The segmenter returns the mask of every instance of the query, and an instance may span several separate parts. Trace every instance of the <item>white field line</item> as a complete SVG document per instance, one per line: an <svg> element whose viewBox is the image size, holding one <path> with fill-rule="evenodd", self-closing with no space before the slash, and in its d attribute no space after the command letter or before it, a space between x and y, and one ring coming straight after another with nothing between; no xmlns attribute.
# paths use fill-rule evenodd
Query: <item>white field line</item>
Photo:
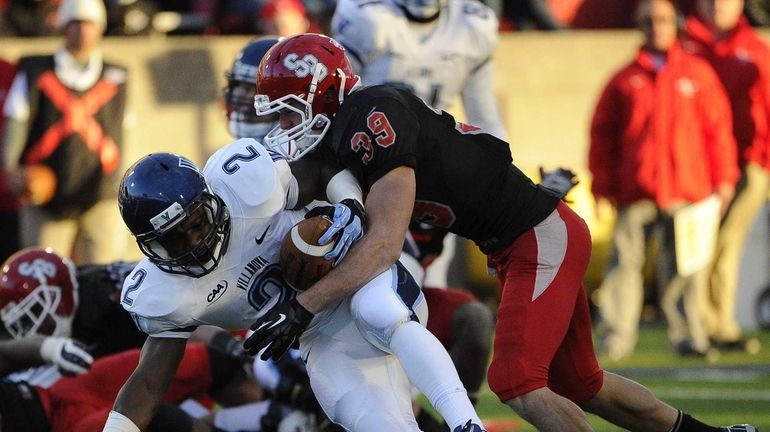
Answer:
<svg viewBox="0 0 770 432"><path fill-rule="evenodd" d="M739 390L728 390L721 388L698 388L700 389L670 387L662 388L650 387L650 389L657 397L665 399L696 400L713 400L750 401L765 401L770 402L770 390L749 389Z"/></svg>

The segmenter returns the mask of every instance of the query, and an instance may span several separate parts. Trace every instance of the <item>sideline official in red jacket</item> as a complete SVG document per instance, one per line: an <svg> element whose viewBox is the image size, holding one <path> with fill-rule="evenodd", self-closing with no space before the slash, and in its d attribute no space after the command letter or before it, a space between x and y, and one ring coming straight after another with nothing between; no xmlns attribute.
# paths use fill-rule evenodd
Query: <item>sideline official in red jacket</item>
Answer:
<svg viewBox="0 0 770 432"><path fill-rule="evenodd" d="M758 343L751 344L744 339L736 315L750 313L754 311L737 311L736 296L741 258L747 236L762 208L766 205L770 191L770 48L742 15L744 0L696 0L695 14L686 20L685 48L709 62L715 70L726 90L731 103L734 125L733 130L738 146L738 157L742 175L732 202L720 228L715 261L710 275L711 311L705 311L716 318L709 326L710 335L716 346L726 350L745 350L752 352L758 348Z"/></svg>
<svg viewBox="0 0 770 432"><path fill-rule="evenodd" d="M640 3L637 21L646 38L636 58L614 75L601 96L592 121L589 167L593 175L592 191L597 199L607 199L617 207L618 217L613 236L612 254L605 279L599 289L599 302L603 322L602 349L613 361L632 355L636 341L643 296L642 273L650 228L656 226L663 230L658 269L665 300L674 302L684 295L687 313L683 318L675 305L664 308L669 324L669 340L680 354L704 355L711 348L701 317L691 313L696 302L703 302L706 294L705 272L685 276L677 273L672 215L676 210L716 193L722 200L724 210L732 198L738 171L729 104L724 90L712 68L703 60L684 51L677 42L678 20L674 5L669 0L653 0Z"/></svg>

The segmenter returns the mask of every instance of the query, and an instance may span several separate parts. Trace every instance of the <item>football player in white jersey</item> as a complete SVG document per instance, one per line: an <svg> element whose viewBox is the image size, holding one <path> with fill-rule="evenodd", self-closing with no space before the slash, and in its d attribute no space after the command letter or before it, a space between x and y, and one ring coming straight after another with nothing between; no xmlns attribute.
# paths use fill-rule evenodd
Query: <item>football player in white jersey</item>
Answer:
<svg viewBox="0 0 770 432"><path fill-rule="evenodd" d="M259 63L270 47L279 42L275 36L266 36L250 41L238 54L231 68L226 74L228 81L224 94L228 111L228 117L231 133L237 137L248 137L260 140L266 135L266 125L277 118L269 116L257 116L254 109L254 97L256 93L256 75ZM484 328L491 328L491 312L484 313L467 313L476 310L475 306L484 307L480 303L466 307L456 314L439 304L439 297L432 291L430 296L426 295L426 301L431 310L430 331L442 342L454 359L462 347L484 345L477 340L488 341L491 331L484 332ZM477 356L469 356L466 351L462 357L471 359L466 360L464 365L457 364L461 379L472 401L485 373L488 352L481 353ZM325 169L334 172L341 169L332 157L332 166L327 159L319 162L319 154L311 153L301 160L290 162L294 175L300 175L315 171L315 166L302 166L315 156L315 163L320 163ZM442 334L441 329L437 332L436 324L445 323L449 325L449 319L443 320L439 315L443 313L452 314L451 323L462 327L463 331L452 334L454 344L448 346L445 340L437 335ZM443 427L433 420L435 428L430 429L432 425L428 422L427 411L421 409L418 424L425 432ZM263 382L258 371L275 370L275 365L262 364L260 359L255 359L255 376ZM478 373L472 372L473 377L467 383L464 375L468 374L469 364L475 365L480 364ZM417 272L408 269L414 278L421 282L423 273L421 269ZM314 183L314 179L303 178L298 181L301 186ZM275 387L275 377L264 380L266 385ZM457 315L468 318L467 321L457 322ZM246 113L234 116L233 113ZM484 326L486 322L490 323L488 327ZM425 346L425 353L430 350ZM356 183L355 188L360 188Z"/></svg>
<svg viewBox="0 0 770 432"><path fill-rule="evenodd" d="M333 37L344 46L356 72L360 75L364 85L389 84L406 87L428 104L439 109L448 110L457 99L461 97L468 122L506 141L507 135L494 94L492 57L498 43L498 21L493 11L477 0L339 0L332 22ZM457 236L414 221L409 227L416 239L430 238L432 243L439 246L439 253L435 254L425 271L424 286L432 288L447 288L448 274L457 243ZM453 358L468 393L476 395L486 373L486 359L489 355L489 345L472 356L454 353ZM491 311L478 301L472 301L455 319L460 320L459 328L474 328L474 324L488 322Z"/></svg>
<svg viewBox="0 0 770 432"><path fill-rule="evenodd" d="M178 155L163 153L148 155L130 167L122 181L118 197L122 215L146 257L127 278L121 296L122 305L134 316L138 326L149 334L139 364L120 392L104 430L136 432L146 425L177 365L191 331L198 325L209 324L229 329L243 329L270 310L277 309L287 321L299 322L308 329L301 336L300 348L318 401L331 419L348 430L371 430L418 431L411 409L410 380L431 399L450 425L464 431L480 431L480 424L445 350L437 352L413 349L439 341L420 339L419 334L432 339L431 333L414 330L427 319L425 303L418 286L403 268L397 265L376 277L354 296L341 301L313 316L294 300L294 292L284 287L277 262L280 243L285 234L306 212L285 210L296 207L298 196L296 182L285 160L275 158L253 139L240 139L217 151L200 172L192 162Z"/></svg>
<svg viewBox="0 0 770 432"><path fill-rule="evenodd" d="M494 94L492 57L498 43L498 21L493 11L477 0L339 0L332 22L333 37L345 47L355 70L360 76L364 85L389 83L406 87L430 106L447 111L458 97L462 97L467 122L506 141L507 137Z"/></svg>

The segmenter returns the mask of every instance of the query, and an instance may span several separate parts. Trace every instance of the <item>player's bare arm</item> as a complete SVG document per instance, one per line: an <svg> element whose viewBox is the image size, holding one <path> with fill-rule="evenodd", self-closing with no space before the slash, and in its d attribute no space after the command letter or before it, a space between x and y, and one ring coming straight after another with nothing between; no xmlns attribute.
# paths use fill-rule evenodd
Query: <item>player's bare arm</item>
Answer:
<svg viewBox="0 0 770 432"><path fill-rule="evenodd" d="M183 356L187 340L179 338L168 338L148 337L142 349L141 356L137 367L121 389L115 402L113 410L129 418L140 430L146 428L171 381Z"/></svg>
<svg viewBox="0 0 770 432"><path fill-rule="evenodd" d="M304 158L291 163L290 167L293 175L297 181L299 192L297 203L293 209L299 209L314 200L328 200L327 195L326 186L333 177L344 169L338 164L333 164L324 160L316 154L311 154Z"/></svg>
<svg viewBox="0 0 770 432"><path fill-rule="evenodd" d="M366 207L368 223L366 232L359 242L355 244L340 265L306 291L297 295L297 301L311 312L316 313L335 300L353 293L367 282L393 264L399 257L411 216L415 197L415 180L413 168L402 166L393 170L374 183L366 199Z"/></svg>
<svg viewBox="0 0 770 432"><path fill-rule="evenodd" d="M21 368L39 365L43 363L40 353L40 348L45 337L30 337L30 338L18 340L8 340L0 342L0 374L5 375L18 370Z"/></svg>
<svg viewBox="0 0 770 432"><path fill-rule="evenodd" d="M48 363L55 365L63 375L70 376L86 373L90 368L93 362L93 357L86 350L83 344L71 338L55 336L28 336L22 339L8 340L0 342L0 374L4 375L24 369Z"/></svg>

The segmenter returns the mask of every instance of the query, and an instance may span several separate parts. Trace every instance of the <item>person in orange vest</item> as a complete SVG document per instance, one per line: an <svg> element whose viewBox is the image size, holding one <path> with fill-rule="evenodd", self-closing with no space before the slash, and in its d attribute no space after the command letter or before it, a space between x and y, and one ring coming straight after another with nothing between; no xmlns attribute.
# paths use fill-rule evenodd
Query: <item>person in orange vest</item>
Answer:
<svg viewBox="0 0 770 432"><path fill-rule="evenodd" d="M106 263L120 258L127 244L127 236L119 235L123 230L115 200L123 137L122 131L126 99L126 68L104 62L99 48L106 21L104 3L100 0L63 0L58 11L58 25L63 35L63 46L53 54L22 57L3 110L6 122L3 146L3 161L8 172L20 174L23 179L23 199L27 205L21 211L21 246L49 246L64 256L73 256L78 263Z"/></svg>

